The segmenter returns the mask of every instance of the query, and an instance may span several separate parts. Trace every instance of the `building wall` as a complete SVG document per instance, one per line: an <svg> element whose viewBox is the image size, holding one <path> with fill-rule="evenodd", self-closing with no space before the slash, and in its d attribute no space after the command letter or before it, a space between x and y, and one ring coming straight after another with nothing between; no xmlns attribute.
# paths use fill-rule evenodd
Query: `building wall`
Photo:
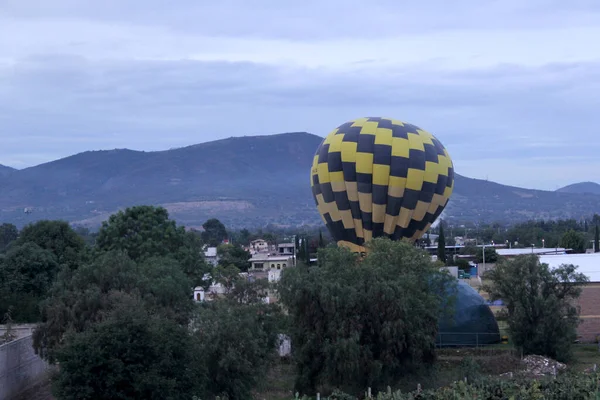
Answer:
<svg viewBox="0 0 600 400"><path fill-rule="evenodd" d="M580 313L580 317L582 321L578 328L578 333L582 342L595 342L596 337L600 335L600 282L594 282L586 284L583 288L579 299Z"/></svg>
<svg viewBox="0 0 600 400"><path fill-rule="evenodd" d="M32 336L30 335L0 346L0 399L9 399L29 388L46 378L51 371L51 369L46 362L36 355L32 346Z"/></svg>

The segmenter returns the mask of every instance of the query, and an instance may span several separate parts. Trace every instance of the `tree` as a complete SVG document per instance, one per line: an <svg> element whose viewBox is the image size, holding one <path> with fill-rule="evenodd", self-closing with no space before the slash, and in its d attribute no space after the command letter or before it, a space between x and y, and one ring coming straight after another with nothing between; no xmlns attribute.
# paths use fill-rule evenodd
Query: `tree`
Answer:
<svg viewBox="0 0 600 400"><path fill-rule="evenodd" d="M144 303L148 311L164 319L169 319L181 324L187 324L193 305L190 295L191 283L175 260L168 258L151 258L141 263L135 263L124 251L110 251L99 254L92 262L83 265L74 272L64 269L60 271L49 293L49 298L42 303L42 321L33 334L34 347L42 357L51 362L55 361L55 352L60 346L67 331L82 332L87 330L104 319L105 315L118 305L123 294L130 295L138 295Z"/></svg>
<svg viewBox="0 0 600 400"><path fill-rule="evenodd" d="M405 242L394 242L382 237L369 242L367 255L362 259L345 248L336 247L321 249L318 254L320 266L302 266L284 271L278 288L281 301L289 313L294 356L297 361L298 372L295 390L308 394L314 393L319 384L326 382L332 386L359 392L366 387L380 388L393 383L401 374L422 363L428 364L434 360L438 320L444 307L442 293L448 284L449 276L435 267L427 253Z"/></svg>
<svg viewBox="0 0 600 400"><path fill-rule="evenodd" d="M245 229L240 230L238 237L238 240L239 244L244 245L249 245L252 235L249 230L244 228Z"/></svg>
<svg viewBox="0 0 600 400"><path fill-rule="evenodd" d="M59 268L57 258L50 250L46 250L31 241L11 247L0 265L0 315L4 315L12 306L12 318L17 322L37 322L40 318L39 303L46 295L54 280Z"/></svg>
<svg viewBox="0 0 600 400"><path fill-rule="evenodd" d="M202 303L198 308L195 317L192 322L192 329L195 333L199 346L198 352L202 354L209 378L206 398L212 398L226 395L229 400L241 400L253 398L251 391L264 376L267 367L275 355L279 322L281 314L276 305L258 303L252 304L242 304L223 300Z"/></svg>
<svg viewBox="0 0 600 400"><path fill-rule="evenodd" d="M135 206L111 215L107 221L103 222L98 234L96 241L97 248L104 251L117 250L124 250L132 260L136 261L155 256L166 256L174 254L185 244L185 231L183 227L177 227L175 221L169 219L168 211L162 207L146 206Z"/></svg>
<svg viewBox="0 0 600 400"><path fill-rule="evenodd" d="M323 238L323 236L321 230L319 230L319 238L318 247L320 248L324 248L325 246L325 242Z"/></svg>
<svg viewBox="0 0 600 400"><path fill-rule="evenodd" d="M85 248L85 242L70 226L66 221L60 221L42 220L35 223L25 226L21 231L16 244L21 245L30 242L37 244L41 248L51 251L56 257L59 264L66 265L72 269L77 268L79 264L83 261Z"/></svg>
<svg viewBox="0 0 600 400"><path fill-rule="evenodd" d="M230 264L234 265L241 272L246 272L250 268L250 264L249 260L251 257L250 253L245 250L237 245L229 244L222 244L217 247L217 253L220 257L219 262L221 264Z"/></svg>
<svg viewBox="0 0 600 400"><path fill-rule="evenodd" d="M490 247L486 247L485 250L485 262L488 263L493 263L497 262L498 258L498 254L495 249L496 248ZM483 260L484 252L483 248L477 248L476 258L476 262L479 263L483 263Z"/></svg>
<svg viewBox="0 0 600 400"><path fill-rule="evenodd" d="M7 223L3 223L0 227L0 252L5 250L10 243L14 241L18 238L18 231L17 227L13 224Z"/></svg>
<svg viewBox="0 0 600 400"><path fill-rule="evenodd" d="M572 249L576 253L585 253L586 245L586 240L585 236L581 233L571 229L564 233L561 239L560 243L561 247L567 248L568 249Z"/></svg>
<svg viewBox="0 0 600 400"><path fill-rule="evenodd" d="M216 247L221 244L223 240L227 238L227 232L225 226L217 219L213 218L208 220L202 225L204 230L202 233L202 239L204 243L211 247Z"/></svg>
<svg viewBox="0 0 600 400"><path fill-rule="evenodd" d="M158 316L146 309L143 301L137 295L123 295L119 304L107 314L103 320L83 332L67 334L62 345L55 356L61 367L54 382L53 394L60 400L144 399L189 399L204 392L204 386L208 380L203 369L204 365L201 361L202 354L197 351L194 338L190 335L185 327Z"/></svg>
<svg viewBox="0 0 600 400"><path fill-rule="evenodd" d="M488 292L492 301L501 299L506 306L506 315L512 339L516 345L522 349L524 354L534 354L543 355L561 361L569 361L572 351L572 345L577 335L576 330L578 323L578 310L574 303L581 293L580 285L588 280L584 275L576 272L576 266L567 265L551 270L547 264L541 263L536 255L523 255L512 259L502 259L493 270L489 271L487 276L492 283L484 286L484 290Z"/></svg>
<svg viewBox="0 0 600 400"><path fill-rule="evenodd" d="M594 252L600 252L600 230L598 226L598 225L595 226L594 243Z"/></svg>
<svg viewBox="0 0 600 400"><path fill-rule="evenodd" d="M438 243L437 255L438 259L439 260L444 263L446 262L445 240L445 238L443 228L443 224L444 223L440 222L439 234Z"/></svg>
<svg viewBox="0 0 600 400"><path fill-rule="evenodd" d="M168 211L162 207L144 206L136 206L112 215L103 223L96 240L96 249L103 251L110 251L117 250L124 251L134 261L139 262L154 257L169 257L178 261L182 269L192 281L192 285L201 286L205 284L202 278L210 269L204 259L201 241L193 232L186 232L183 227L178 227L175 221L169 219Z"/></svg>

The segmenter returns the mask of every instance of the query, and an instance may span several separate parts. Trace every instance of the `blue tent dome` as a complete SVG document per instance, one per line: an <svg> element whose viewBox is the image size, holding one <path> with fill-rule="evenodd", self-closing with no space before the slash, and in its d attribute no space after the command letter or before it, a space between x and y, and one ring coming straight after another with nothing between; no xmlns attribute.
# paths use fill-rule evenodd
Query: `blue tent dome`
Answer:
<svg viewBox="0 0 600 400"><path fill-rule="evenodd" d="M443 347L464 347L498 343L500 342L500 335L497 322L493 313L481 295L473 288L465 282L458 280L455 291L448 291L448 295L454 295L453 307L449 315L441 316L438 326L439 331L436 341L437 345Z"/></svg>

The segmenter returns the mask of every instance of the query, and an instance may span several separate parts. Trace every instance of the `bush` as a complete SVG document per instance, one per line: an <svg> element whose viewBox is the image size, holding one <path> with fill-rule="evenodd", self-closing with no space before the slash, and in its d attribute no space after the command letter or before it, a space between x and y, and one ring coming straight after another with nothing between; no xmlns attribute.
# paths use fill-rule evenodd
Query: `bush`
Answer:
<svg viewBox="0 0 600 400"><path fill-rule="evenodd" d="M546 378L538 380L531 380L520 378L505 380L498 378L489 378L480 380L474 383L459 381L449 386L434 390L416 391L405 393L399 391L393 392L390 388L385 392L381 392L371 397L374 400L441 400L494 399L504 399L527 400L532 399L555 400L574 400L597 399L600 394L600 372L590 373L566 373L555 378ZM328 398L322 397L323 400L358 400L358 398L339 392L335 392ZM302 400L309 400L305 396Z"/></svg>

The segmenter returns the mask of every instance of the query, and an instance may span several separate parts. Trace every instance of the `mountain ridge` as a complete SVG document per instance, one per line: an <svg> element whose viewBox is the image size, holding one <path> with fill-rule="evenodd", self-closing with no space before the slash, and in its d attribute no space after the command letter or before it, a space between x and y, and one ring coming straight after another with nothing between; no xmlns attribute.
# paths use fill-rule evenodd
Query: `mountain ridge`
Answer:
<svg viewBox="0 0 600 400"><path fill-rule="evenodd" d="M556 190L557 192L568 193L572 193L583 194L587 193L600 195L600 184L595 182L587 181L585 182L580 182L568 185Z"/></svg>
<svg viewBox="0 0 600 400"><path fill-rule="evenodd" d="M207 218L216 217L231 227L254 227L268 224L293 225L318 225L322 223L311 196L309 172L314 154L323 137L305 132L290 132L273 135L231 137L172 149L147 152L127 149L92 150L0 175L0 220L22 225L37 219L62 219L78 224L97 226L113 212L137 204L161 205L167 208L174 219L187 226L200 226ZM444 219L455 222L494 221L512 222L530 218L577 218L592 214L600 208L600 195L566 193L522 188L456 175L455 190L444 213ZM24 214L23 209L34 210Z"/></svg>

